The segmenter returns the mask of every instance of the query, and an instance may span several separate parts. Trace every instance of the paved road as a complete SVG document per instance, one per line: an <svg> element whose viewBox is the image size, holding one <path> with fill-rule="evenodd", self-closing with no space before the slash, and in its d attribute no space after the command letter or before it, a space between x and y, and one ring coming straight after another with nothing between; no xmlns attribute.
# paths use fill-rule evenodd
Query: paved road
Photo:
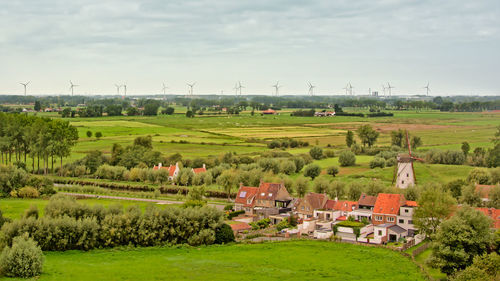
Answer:
<svg viewBox="0 0 500 281"><path fill-rule="evenodd" d="M75 197L96 198L102 198L106 199L125 200L132 201L149 202L159 204L182 204L185 202L180 201L162 200L158 199L136 198L129 197L113 196L103 195L89 194L73 193L63 192L59 192L57 193ZM217 204L209 203L208 205L216 208L220 210L223 210L224 206L223 204Z"/></svg>

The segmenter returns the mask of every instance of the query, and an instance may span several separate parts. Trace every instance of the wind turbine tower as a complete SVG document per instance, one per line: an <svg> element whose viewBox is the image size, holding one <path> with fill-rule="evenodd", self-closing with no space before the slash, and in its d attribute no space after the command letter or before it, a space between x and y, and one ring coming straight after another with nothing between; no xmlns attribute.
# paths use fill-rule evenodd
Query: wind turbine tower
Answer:
<svg viewBox="0 0 500 281"><path fill-rule="evenodd" d="M424 87L426 90L426 95L429 96L430 89L429 85L429 81L425 87Z"/></svg>
<svg viewBox="0 0 500 281"><path fill-rule="evenodd" d="M162 85L163 86L162 89L163 95L166 96L166 89L168 89L168 88L165 84L164 82Z"/></svg>
<svg viewBox="0 0 500 281"><path fill-rule="evenodd" d="M353 90L352 89L354 88L349 81L349 92L352 97L353 95Z"/></svg>
<svg viewBox="0 0 500 281"><path fill-rule="evenodd" d="M239 94L240 98L242 94L242 88L246 88L243 86L242 87L241 81L238 81L238 86Z"/></svg>
<svg viewBox="0 0 500 281"><path fill-rule="evenodd" d="M316 86L312 85L311 82L308 82L309 90L308 92L310 96L314 96L314 92L313 91Z"/></svg>
<svg viewBox="0 0 500 281"><path fill-rule="evenodd" d="M73 84L71 80L70 81L70 86L71 94L73 97L74 91L74 87L78 87L80 85Z"/></svg>
<svg viewBox="0 0 500 281"><path fill-rule="evenodd" d="M239 88L238 83L236 83L233 89L235 90L235 96L237 96L239 91Z"/></svg>
<svg viewBox="0 0 500 281"><path fill-rule="evenodd" d="M195 86L196 82L195 82L191 84L187 83L187 84L189 87L189 95L192 99L193 95L193 87Z"/></svg>
<svg viewBox="0 0 500 281"><path fill-rule="evenodd" d="M385 98L386 96L386 88L384 84L382 84L382 88L384 95Z"/></svg>
<svg viewBox="0 0 500 281"><path fill-rule="evenodd" d="M279 86L279 81L276 81L278 82L274 85L271 86L275 88L275 96L277 97L279 94L279 88L283 87L280 85Z"/></svg>
<svg viewBox="0 0 500 281"><path fill-rule="evenodd" d="M27 92L27 87L30 82L29 81L25 83L21 83L19 84L23 85L24 89L24 96L26 96Z"/></svg>
<svg viewBox="0 0 500 281"><path fill-rule="evenodd" d="M116 89L117 91L117 95L121 94L120 93L120 91L121 85L115 84Z"/></svg>
<svg viewBox="0 0 500 281"><path fill-rule="evenodd" d="M391 98L392 94L392 90L394 87L390 85L389 81L388 83L388 87L387 88L389 91L389 95Z"/></svg>
<svg viewBox="0 0 500 281"><path fill-rule="evenodd" d="M349 87L349 83L345 86L347 87L342 88L345 89L345 95L347 96L348 95Z"/></svg>

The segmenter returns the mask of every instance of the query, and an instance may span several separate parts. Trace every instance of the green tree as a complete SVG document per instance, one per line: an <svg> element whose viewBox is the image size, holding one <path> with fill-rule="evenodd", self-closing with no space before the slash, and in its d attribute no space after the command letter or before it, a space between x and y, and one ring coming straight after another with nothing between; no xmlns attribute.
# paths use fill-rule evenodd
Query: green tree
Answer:
<svg viewBox="0 0 500 281"><path fill-rule="evenodd" d="M306 165L304 172L304 176L309 177L314 180L314 178L315 178L320 175L321 171L321 168L316 164L311 164L307 166Z"/></svg>
<svg viewBox="0 0 500 281"><path fill-rule="evenodd" d="M441 224L436 233L431 260L434 265L444 273L450 275L465 268L472 263L475 256L479 256L487 252L487 249L493 244L493 237L490 231L491 219L479 211L467 206L462 206L455 215Z"/></svg>
<svg viewBox="0 0 500 281"><path fill-rule="evenodd" d="M140 136L134 139L134 145L137 146L141 146L148 149L152 149L153 148L152 143L152 138L149 134L148 136Z"/></svg>
<svg viewBox="0 0 500 281"><path fill-rule="evenodd" d="M379 135L380 134L371 127L373 126L367 125L361 125L357 130L358 137L359 137L363 145L364 146L368 145L368 147L371 147L376 141Z"/></svg>
<svg viewBox="0 0 500 281"><path fill-rule="evenodd" d="M336 166L331 166L327 168L327 174L333 176L331 177L335 177L339 172L339 168Z"/></svg>
<svg viewBox="0 0 500 281"><path fill-rule="evenodd" d="M237 187L238 181L238 176L234 170L226 170L218 177L217 178L217 184L221 185L228 196L229 199L231 194L232 189Z"/></svg>
<svg viewBox="0 0 500 281"><path fill-rule="evenodd" d="M405 131L401 129L400 129L396 131L391 131L391 145L402 147L404 143L405 135Z"/></svg>
<svg viewBox="0 0 500 281"><path fill-rule="evenodd" d="M358 201L360 197L363 192L363 185L358 182L351 182L348 187L348 191L347 196L349 200L354 201Z"/></svg>
<svg viewBox="0 0 500 281"><path fill-rule="evenodd" d="M102 137L102 133L99 131L100 132L96 132L95 135L96 139L100 139Z"/></svg>
<svg viewBox="0 0 500 281"><path fill-rule="evenodd" d="M41 105L40 101L35 101L34 108L35 111L39 112L41 109Z"/></svg>
<svg viewBox="0 0 500 281"><path fill-rule="evenodd" d="M416 149L421 146L423 145L423 141L422 141L421 137L417 136L412 136L410 141L412 149Z"/></svg>
<svg viewBox="0 0 500 281"><path fill-rule="evenodd" d="M448 192L443 191L439 185L435 184L424 186L423 190L418 201L418 207L415 211L413 216L415 225L421 233L432 239L442 221L446 219L453 211L456 201Z"/></svg>
<svg viewBox="0 0 500 281"><path fill-rule="evenodd" d="M354 142L354 133L352 131L348 130L346 136L346 141L345 139L347 147L351 147L351 146Z"/></svg>
<svg viewBox="0 0 500 281"><path fill-rule="evenodd" d="M322 158L323 156L323 149L319 148L321 147L314 146L316 147L311 148L309 152L310 155L313 159L318 160Z"/></svg>
<svg viewBox="0 0 500 281"><path fill-rule="evenodd" d="M195 117L194 116L194 115L193 111L189 110L186 112L186 117L191 118Z"/></svg>
<svg viewBox="0 0 500 281"><path fill-rule="evenodd" d="M481 206L482 201L479 192L476 192L475 187L474 185L466 185L468 186L464 186L462 190L462 194L460 198L460 202L464 204L468 204L470 206L474 206L476 207Z"/></svg>
<svg viewBox="0 0 500 281"><path fill-rule="evenodd" d="M327 194L328 194L330 198L334 199L335 198L339 199L343 197L344 197L346 189L345 185L343 182L339 181L334 181L330 184L330 188L331 189L327 190Z"/></svg>
<svg viewBox="0 0 500 281"><path fill-rule="evenodd" d="M330 188L330 182L326 179L322 177L318 177L320 178L316 178L314 182L314 192L319 193L326 193Z"/></svg>
<svg viewBox="0 0 500 281"><path fill-rule="evenodd" d="M489 193L489 199L490 199L487 203L487 207L492 208L500 209L500 185L497 185L491 189Z"/></svg>
<svg viewBox="0 0 500 281"><path fill-rule="evenodd" d="M89 138L93 137L92 136L92 132L90 130L86 132L86 136Z"/></svg>
<svg viewBox="0 0 500 281"><path fill-rule="evenodd" d="M356 161L356 158L354 153L350 151L346 150L344 151L342 151L339 156L339 162L342 167L349 166L354 166Z"/></svg>
<svg viewBox="0 0 500 281"><path fill-rule="evenodd" d="M465 156L467 156L470 150L470 146L468 142L463 142L461 148L461 149Z"/></svg>
<svg viewBox="0 0 500 281"><path fill-rule="evenodd" d="M35 241L27 236L21 236L14 238L13 242L11 247L5 247L0 256L0 271L11 277L15 277L30 278L41 274L44 261L44 257L42 251Z"/></svg>
<svg viewBox="0 0 500 281"><path fill-rule="evenodd" d="M298 197L304 197L308 190L308 183L309 181L305 178L301 176L295 180L293 187L294 185L294 189Z"/></svg>
<svg viewBox="0 0 500 281"><path fill-rule="evenodd" d="M469 183L482 184L488 184L491 180L491 176L487 169L483 168L476 168L472 170L471 170L468 175L467 180Z"/></svg>
<svg viewBox="0 0 500 281"><path fill-rule="evenodd" d="M463 270L458 272L453 276L452 275L451 281L475 281L496 280L500 280L500 274L499 270L500 266L500 256L496 253L492 253L488 254L484 254L480 256L474 256L472 264Z"/></svg>

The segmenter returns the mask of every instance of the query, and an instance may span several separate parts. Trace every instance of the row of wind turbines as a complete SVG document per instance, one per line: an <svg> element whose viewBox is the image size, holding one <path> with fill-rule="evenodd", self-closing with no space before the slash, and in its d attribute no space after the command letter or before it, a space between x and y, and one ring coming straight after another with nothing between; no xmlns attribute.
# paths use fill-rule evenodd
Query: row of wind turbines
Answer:
<svg viewBox="0 0 500 281"><path fill-rule="evenodd" d="M392 96L392 91L395 87L388 82L387 81L387 86L384 84L382 84L382 90L384 94L384 97L388 96ZM246 88L241 84L241 81L238 81L235 85L233 89L236 96L242 96L242 88ZM353 90L354 88L349 81L344 88L346 96L347 95L353 96L354 94ZM127 93L127 86L124 82L123 84L115 84L116 89L119 96L120 94L120 89L123 88L124 97ZM192 98L194 91L194 87L196 84L196 82L192 83L187 83L188 89L188 96ZM284 86L280 85L278 80L275 84L270 87L274 88L274 96L279 96L279 89ZM308 96L314 96L314 88L317 87L310 82L307 83L308 89ZM74 84L70 79L70 85L69 89L73 97L74 94L74 88L81 85ZM29 81L25 83L20 83L24 88L24 94L26 97L27 91L27 86L31 83ZM163 95L166 95L166 90L170 87L167 87L165 83L162 83L162 89ZM429 81L426 86L422 88L426 90L426 94L428 97L430 90ZM370 92L371 95L371 89Z"/></svg>

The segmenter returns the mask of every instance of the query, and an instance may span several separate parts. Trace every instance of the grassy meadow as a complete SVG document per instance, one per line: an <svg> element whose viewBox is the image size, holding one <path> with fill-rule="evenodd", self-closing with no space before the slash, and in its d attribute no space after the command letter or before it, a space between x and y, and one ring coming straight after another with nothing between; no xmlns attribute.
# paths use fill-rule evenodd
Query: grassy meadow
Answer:
<svg viewBox="0 0 500 281"><path fill-rule="evenodd" d="M37 280L194 280L362 280L426 280L418 268L410 259L402 257L399 253L387 249L321 241L295 241L255 244L244 244L220 246L171 248L167 247L93 250L88 252L75 251L57 252L45 252L46 260L43 273Z"/></svg>

